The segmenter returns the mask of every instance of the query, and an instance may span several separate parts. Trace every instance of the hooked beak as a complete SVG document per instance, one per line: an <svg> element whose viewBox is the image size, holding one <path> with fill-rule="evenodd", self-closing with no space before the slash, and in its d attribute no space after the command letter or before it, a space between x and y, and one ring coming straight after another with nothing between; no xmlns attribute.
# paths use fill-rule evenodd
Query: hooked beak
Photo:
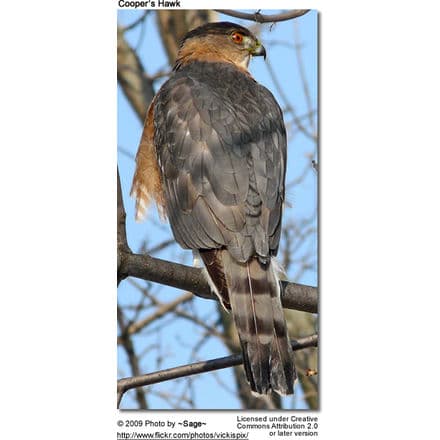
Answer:
<svg viewBox="0 0 440 440"><path fill-rule="evenodd" d="M251 53L254 56L263 56L265 61L266 58L266 51L263 45L258 41L257 41Z"/></svg>

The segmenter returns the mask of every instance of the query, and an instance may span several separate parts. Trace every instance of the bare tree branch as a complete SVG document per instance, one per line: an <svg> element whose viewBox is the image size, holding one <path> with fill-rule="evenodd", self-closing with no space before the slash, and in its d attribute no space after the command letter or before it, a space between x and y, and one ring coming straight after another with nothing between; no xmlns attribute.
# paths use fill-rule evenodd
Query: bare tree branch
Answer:
<svg viewBox="0 0 440 440"><path fill-rule="evenodd" d="M292 10L283 13L270 15L266 15L262 14L258 11L253 14L251 13L246 13L233 10L224 10L216 9L217 12L237 18L242 19L254 21L260 23L267 23L284 21L296 18L301 16L305 14L311 10L308 9L302 9Z"/></svg>
<svg viewBox="0 0 440 440"><path fill-rule="evenodd" d="M201 269L187 266L152 257L148 255L140 255L129 252L122 259L123 263L120 268L120 276L123 278L130 276L166 285L193 292L195 295L206 299L217 300L217 296L213 294L209 285ZM312 313L318 313L318 295L317 288L300 284L283 281L282 284L283 290L281 298L284 307Z"/></svg>
<svg viewBox="0 0 440 440"><path fill-rule="evenodd" d="M124 278L120 276L120 269L123 265L123 260L125 256L131 253L130 249L127 242L126 229L126 214L123 202L119 171L117 168L117 269L118 273L117 280L118 286L120 281Z"/></svg>
<svg viewBox="0 0 440 440"><path fill-rule="evenodd" d="M118 81L121 86L124 93L136 113L142 122L145 118L146 112L151 101L154 95L153 82L149 80L145 74L145 70L136 52L130 46L124 38L124 30L118 26L117 39L117 75Z"/></svg>
<svg viewBox="0 0 440 440"><path fill-rule="evenodd" d="M226 368L242 364L243 361L241 353L233 355L201 362L193 363L148 374L126 378L118 380L117 390L118 396L118 408L123 395L127 390L179 378ZM318 337L316 334L296 340L291 341L293 350L298 350L311 347L317 347L318 343Z"/></svg>

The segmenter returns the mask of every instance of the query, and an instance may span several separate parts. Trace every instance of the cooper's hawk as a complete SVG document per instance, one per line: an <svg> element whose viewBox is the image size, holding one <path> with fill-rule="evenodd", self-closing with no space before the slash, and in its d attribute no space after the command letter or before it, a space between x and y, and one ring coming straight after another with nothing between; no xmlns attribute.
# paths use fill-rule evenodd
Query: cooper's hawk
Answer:
<svg viewBox="0 0 440 440"><path fill-rule="evenodd" d="M131 194L136 198L136 217L141 219L151 199L155 199L160 210L168 217L175 239L182 247L199 252L206 267L210 284L225 308L232 312L242 348L246 375L253 391L265 394L272 389L281 394L292 394L296 374L280 298L280 287L274 259L279 246L286 165L286 134L282 112L271 92L253 79L247 68L251 56L266 56L265 49L248 29L233 23L222 22L207 24L191 31L183 38L171 76L160 89L150 105L136 160L137 165Z"/></svg>

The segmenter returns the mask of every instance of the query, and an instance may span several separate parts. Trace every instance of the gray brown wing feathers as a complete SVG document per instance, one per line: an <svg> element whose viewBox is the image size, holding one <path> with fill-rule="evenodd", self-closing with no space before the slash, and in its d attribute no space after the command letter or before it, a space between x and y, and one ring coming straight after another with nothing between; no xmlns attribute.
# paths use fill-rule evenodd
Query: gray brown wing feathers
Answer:
<svg viewBox="0 0 440 440"><path fill-rule="evenodd" d="M277 253L280 235L286 160L286 134L281 110L270 92L249 76L228 63L211 63L193 62L175 71L156 96L154 110L154 143L161 175L166 210L175 239L184 248L199 250L217 294L225 307L232 311L243 350L244 364L248 380L253 390L260 393L267 393L271 389L283 394L291 394L296 375L280 299L279 284L274 272L271 257Z"/></svg>
<svg viewBox="0 0 440 440"><path fill-rule="evenodd" d="M175 238L183 247L193 249L210 249L226 246L237 261L245 262L256 253L264 258L277 252L284 190L286 138L281 110L270 92L252 79L232 66L216 63L192 63L177 72L161 89L157 96L154 113L155 139L159 164L163 176L166 208Z"/></svg>

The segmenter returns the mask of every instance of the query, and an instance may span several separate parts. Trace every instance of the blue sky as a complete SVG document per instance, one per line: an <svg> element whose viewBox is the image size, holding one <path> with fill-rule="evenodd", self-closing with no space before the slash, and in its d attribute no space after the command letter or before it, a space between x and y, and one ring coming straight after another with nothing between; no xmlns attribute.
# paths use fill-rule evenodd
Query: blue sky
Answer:
<svg viewBox="0 0 440 440"><path fill-rule="evenodd" d="M281 94L272 79L267 65L260 57L251 62L250 69L254 77L272 91L282 107L293 106L297 116L306 115L309 109L293 45L300 43L305 76L313 109L317 107L317 13L313 11L297 19L297 31L292 21L280 22L271 28L270 24L263 25L261 37L268 53L268 61L276 73L276 77L282 88ZM138 252L143 242L149 249L171 237L169 226L160 222L155 209L151 209L147 221L139 224L134 223L134 204L129 194L134 168L134 158L143 126L118 88L118 163L127 218L127 232L129 244L133 251ZM191 343L203 340L203 332L199 327L185 320L174 318L175 324L164 326L172 317L166 317L134 338L136 347L152 346L151 351L146 354L141 365L142 371L149 372L190 362ZM196 407L200 409L239 409L239 404L232 393L219 386L219 381L229 384L234 383L230 371L225 370L215 374L205 374L197 377L194 384ZM147 71L151 75L167 67L167 60L157 33L154 14L150 12L143 30L139 27L127 33L126 37L132 46L138 48L138 53ZM309 172L301 185L287 191L287 204L284 221L302 219L313 216L317 202L317 182L315 172ZM310 163L311 158L317 160L314 142L299 131L289 131L287 184L299 176ZM200 360L224 356L228 353L222 344L212 338L203 344L197 355ZM213 323L217 316L216 303L196 298L191 305L207 323ZM174 245L154 255L158 257L188 264L192 264L192 254ZM133 304L140 300L139 289L126 280L119 286L118 297L121 304ZM134 280L140 286L146 286L163 302L169 301L184 293L175 289ZM316 268L301 273L293 266L290 278L305 284L316 285L317 280ZM122 25L132 23L143 11L118 10L118 22ZM176 383L159 384L154 388L159 391L182 391L185 386L184 380ZM300 247L299 254L316 252L317 239L315 234ZM150 408L165 409L170 407L160 397L148 395ZM300 119L309 133L316 130L317 117L315 112L309 124L309 118ZM129 372L124 354L119 352L119 369L123 376ZM285 402L286 407L305 407L299 396L294 403L288 397ZM220 15L220 20L234 21L248 27L254 23ZM125 395L122 407L129 408L132 403L130 395ZM287 126L293 115L287 112L285 117ZM209 394L202 390L215 390L215 399ZM161 341L161 353L157 352L158 341ZM277 11L263 11L263 13L272 13Z"/></svg>

